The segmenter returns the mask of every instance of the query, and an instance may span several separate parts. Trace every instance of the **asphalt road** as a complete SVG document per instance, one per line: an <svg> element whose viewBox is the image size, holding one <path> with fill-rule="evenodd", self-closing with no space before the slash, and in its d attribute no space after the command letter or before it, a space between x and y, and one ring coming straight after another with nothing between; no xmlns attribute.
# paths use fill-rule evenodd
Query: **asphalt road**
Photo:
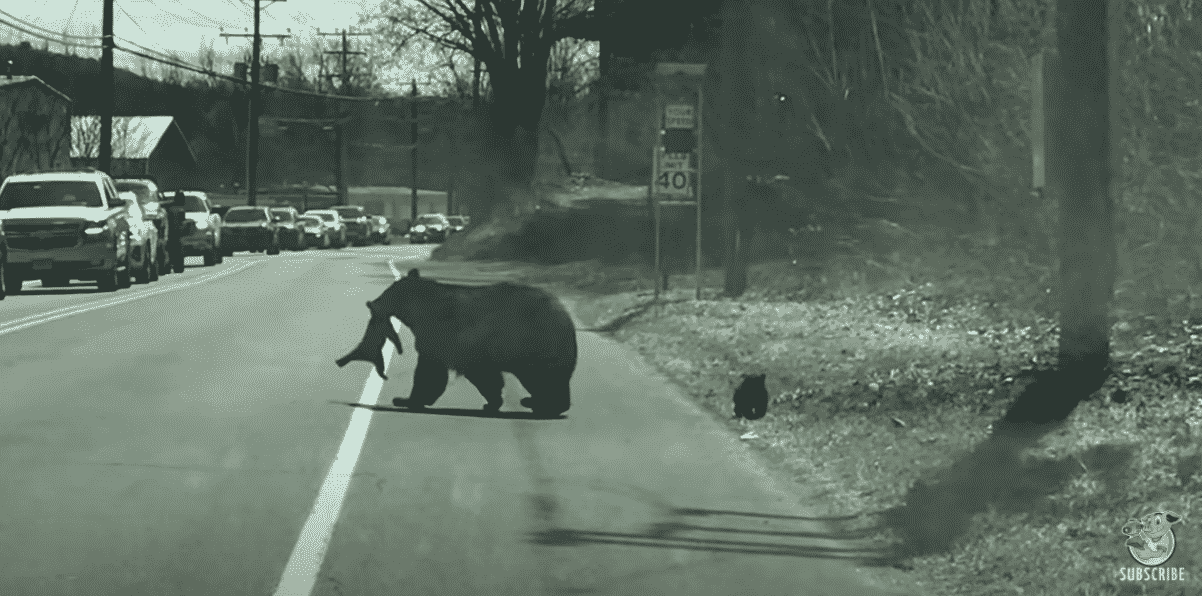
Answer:
<svg viewBox="0 0 1202 596"><path fill-rule="evenodd" d="M386 382L361 361L340 369L332 362L357 344L368 316L364 303L429 254L430 246L397 245L263 256L241 253L214 267L193 267L149 285L99 295L92 286L41 290L32 283L0 306L0 595L320 595L743 594L858 595L887 593L869 586L843 557L859 548L805 513L741 443L623 346L590 333L580 333L580 364L573 381L573 407L562 420L529 420L516 401L527 394L507 376L506 405L499 418L477 415L484 401L466 379L453 379L445 396L427 414L396 411L390 398L407 395L415 361L408 329L400 328L405 354L392 354ZM504 268L422 263L423 275L484 282L505 277Z"/></svg>

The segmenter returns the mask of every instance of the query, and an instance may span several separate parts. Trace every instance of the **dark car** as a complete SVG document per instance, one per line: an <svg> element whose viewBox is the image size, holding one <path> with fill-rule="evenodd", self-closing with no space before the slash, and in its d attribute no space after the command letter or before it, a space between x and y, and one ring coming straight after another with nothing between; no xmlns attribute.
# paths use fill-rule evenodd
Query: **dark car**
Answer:
<svg viewBox="0 0 1202 596"><path fill-rule="evenodd" d="M273 220L279 231L281 245L291 250L300 251L305 250L307 244L303 226L298 225L299 212L294 207L274 207L269 210Z"/></svg>
<svg viewBox="0 0 1202 596"><path fill-rule="evenodd" d="M381 244L391 244L391 224L386 217L378 215L368 215L370 227L369 242Z"/></svg>
<svg viewBox="0 0 1202 596"><path fill-rule="evenodd" d="M337 212L345 225L347 239L350 244L363 246L370 244L372 224L364 207L360 206L334 206L329 209Z"/></svg>
<svg viewBox="0 0 1202 596"><path fill-rule="evenodd" d="M456 215L446 216L451 226L448 235L463 232L469 224L470 220L468 216Z"/></svg>
<svg viewBox="0 0 1202 596"><path fill-rule="evenodd" d="M152 222L157 231L158 241L153 253L158 272L165 274L171 272L170 257L168 253L169 233L167 226L167 212L164 203L164 197L154 180L150 178L116 178L114 183L119 193L132 193L141 208L144 218Z"/></svg>
<svg viewBox="0 0 1202 596"><path fill-rule="evenodd" d="M233 206L226 212L222 226L222 243L227 256L236 251L265 252L270 255L280 254L280 233L267 207Z"/></svg>
<svg viewBox="0 0 1202 596"><path fill-rule="evenodd" d="M426 214L418 217L414 222L409 231L409 239L411 243L418 244L428 242L441 242L445 240L451 227L449 220L443 214Z"/></svg>

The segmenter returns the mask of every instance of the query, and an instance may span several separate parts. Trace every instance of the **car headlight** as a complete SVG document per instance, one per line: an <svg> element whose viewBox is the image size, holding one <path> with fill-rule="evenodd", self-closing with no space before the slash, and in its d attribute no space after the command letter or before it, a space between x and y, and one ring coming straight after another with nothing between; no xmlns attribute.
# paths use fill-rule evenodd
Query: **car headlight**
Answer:
<svg viewBox="0 0 1202 596"><path fill-rule="evenodd" d="M425 231L425 226L420 224L415 226L414 225L413 231L420 233Z"/></svg>
<svg viewBox="0 0 1202 596"><path fill-rule="evenodd" d="M115 226L115 223L111 220L89 222L84 230L85 235L92 236L99 235L112 230Z"/></svg>
<svg viewBox="0 0 1202 596"><path fill-rule="evenodd" d="M436 231L443 231L444 227L443 225L439 224L435 225L431 227Z"/></svg>
<svg viewBox="0 0 1202 596"><path fill-rule="evenodd" d="M190 220L197 229L202 230L209 228L209 222L206 220Z"/></svg>
<svg viewBox="0 0 1202 596"><path fill-rule="evenodd" d="M259 227L262 228L266 228L268 227L268 223L266 222L260 222Z"/></svg>

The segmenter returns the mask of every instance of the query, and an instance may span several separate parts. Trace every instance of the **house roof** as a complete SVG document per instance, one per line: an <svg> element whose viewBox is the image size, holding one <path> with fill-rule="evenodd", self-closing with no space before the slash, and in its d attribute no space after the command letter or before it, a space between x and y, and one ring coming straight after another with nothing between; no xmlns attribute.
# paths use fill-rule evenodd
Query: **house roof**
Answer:
<svg viewBox="0 0 1202 596"><path fill-rule="evenodd" d="M173 131L180 136L190 156L195 162L195 154L172 116L113 116L112 121L112 157L120 159L147 159L161 143L165 136ZM72 117L72 158L98 158L98 142L101 117L93 115ZM86 141L93 136L95 140L91 142Z"/></svg>
<svg viewBox="0 0 1202 596"><path fill-rule="evenodd" d="M15 86L23 84L30 84L40 86L46 90L59 96L69 102L73 101L70 97L59 91L35 76L17 76L15 75L10 78L0 76L0 88L11 86Z"/></svg>

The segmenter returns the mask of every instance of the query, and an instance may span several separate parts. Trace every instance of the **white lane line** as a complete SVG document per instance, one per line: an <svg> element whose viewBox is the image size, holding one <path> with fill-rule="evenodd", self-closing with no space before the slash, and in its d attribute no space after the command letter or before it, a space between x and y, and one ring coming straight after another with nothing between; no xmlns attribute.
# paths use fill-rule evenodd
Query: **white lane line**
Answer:
<svg viewBox="0 0 1202 596"><path fill-rule="evenodd" d="M355 408L336 457L320 489L312 510L302 529L275 591L275 596L310 596L320 571L356 465L364 443L373 411L368 408ZM358 403L369 406L375 406L383 389L383 380L372 367ZM384 350L384 367L387 374L394 350ZM397 280L402 276L390 259L388 264ZM390 320L396 331L400 332L400 322Z"/></svg>
<svg viewBox="0 0 1202 596"><path fill-rule="evenodd" d="M45 323L92 311L130 302L144 298L169 292L193 286L242 271L254 265L265 261L254 261L245 263L209 276L198 278L188 282L140 292L125 296L112 300L96 301L77 306L66 307L13 320L0 323L0 336L9 333Z"/></svg>

